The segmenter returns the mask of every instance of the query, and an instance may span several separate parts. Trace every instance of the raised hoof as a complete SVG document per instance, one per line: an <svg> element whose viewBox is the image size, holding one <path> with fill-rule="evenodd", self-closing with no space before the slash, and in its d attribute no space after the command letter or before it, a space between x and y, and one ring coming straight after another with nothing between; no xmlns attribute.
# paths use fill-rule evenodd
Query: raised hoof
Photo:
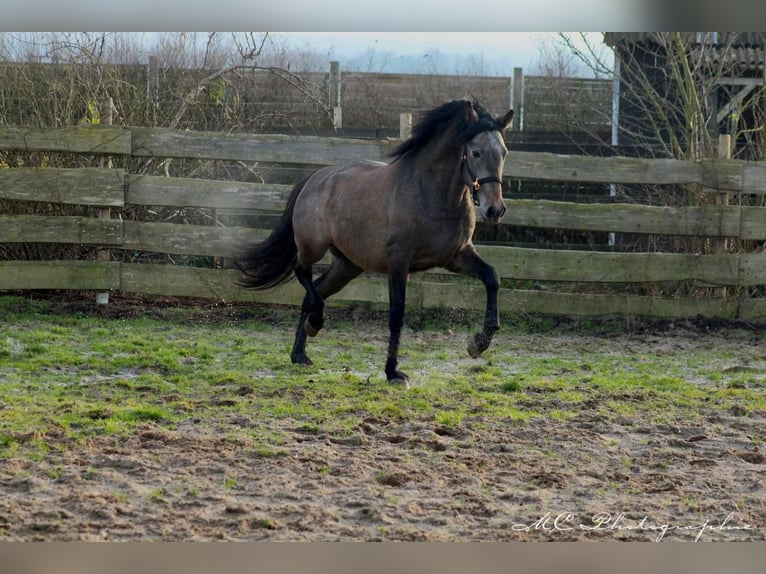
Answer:
<svg viewBox="0 0 766 574"><path fill-rule="evenodd" d="M309 321L311 320L307 318L304 323L304 329L306 333L309 337L315 337L321 329L321 327L316 327Z"/></svg>

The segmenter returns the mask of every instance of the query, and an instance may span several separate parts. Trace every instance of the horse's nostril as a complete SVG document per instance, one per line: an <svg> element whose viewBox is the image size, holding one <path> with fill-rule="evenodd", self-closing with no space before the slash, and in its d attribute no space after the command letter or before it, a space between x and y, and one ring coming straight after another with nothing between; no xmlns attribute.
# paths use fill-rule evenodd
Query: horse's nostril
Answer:
<svg viewBox="0 0 766 574"><path fill-rule="evenodd" d="M500 219L504 214L506 210L505 206L501 205L499 206L493 206L489 207L486 214L488 219Z"/></svg>

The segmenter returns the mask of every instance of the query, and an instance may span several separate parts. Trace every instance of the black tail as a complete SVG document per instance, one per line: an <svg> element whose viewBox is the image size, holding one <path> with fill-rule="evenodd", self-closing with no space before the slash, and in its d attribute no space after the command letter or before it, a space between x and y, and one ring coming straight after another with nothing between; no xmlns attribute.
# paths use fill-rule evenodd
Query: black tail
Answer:
<svg viewBox="0 0 766 574"><path fill-rule="evenodd" d="M236 263L243 275L238 284L244 287L259 290L277 286L286 282L292 277L297 257L297 248L294 238L294 231L292 218L296 200L308 177L296 185L291 192L286 208L277 226L265 240L255 245L244 248Z"/></svg>

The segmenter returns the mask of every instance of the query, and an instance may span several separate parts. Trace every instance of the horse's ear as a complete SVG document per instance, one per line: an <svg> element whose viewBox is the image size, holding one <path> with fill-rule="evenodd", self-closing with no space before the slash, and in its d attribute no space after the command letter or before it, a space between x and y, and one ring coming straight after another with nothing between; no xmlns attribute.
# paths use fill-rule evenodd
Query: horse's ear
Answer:
<svg viewBox="0 0 766 574"><path fill-rule="evenodd" d="M474 107L474 103L468 100L465 100L465 106L466 120L469 126L478 120L478 115Z"/></svg>
<svg viewBox="0 0 766 574"><path fill-rule="evenodd" d="M514 115L514 111L515 110L511 109L500 119L501 129L501 131L504 130L510 125Z"/></svg>

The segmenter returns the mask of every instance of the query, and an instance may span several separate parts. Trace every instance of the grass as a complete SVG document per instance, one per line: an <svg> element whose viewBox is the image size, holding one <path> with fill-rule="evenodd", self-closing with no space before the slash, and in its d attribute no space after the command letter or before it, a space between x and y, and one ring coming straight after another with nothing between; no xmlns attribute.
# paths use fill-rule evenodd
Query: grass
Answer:
<svg viewBox="0 0 766 574"><path fill-rule="evenodd" d="M423 329L405 330L402 343L402 367L417 383L409 389L387 385L383 373L387 334L385 320L332 322L308 347L314 367L291 366L288 356L292 341L294 309L263 309L243 318L188 307L140 312L128 319L59 311L50 303L0 295L0 458L18 456L39 457L52 448L100 435L128 436L149 425L171 429L189 423L256 440L260 457L281 457L285 427L307 434L352 435L369 417L402 423L421 422L455 429L492 420L512 424L530 424L542 417L554 422L575 419L586 405L608 416L650 421L693 421L702 407L728 413L733 407L745 416L766 410L763 390L766 366L731 369L731 349L644 356L611 350L608 339L590 349L576 346L539 348L555 338L555 322L511 318L484 359L470 360L463 347L470 328L481 324L474 316L461 320L448 312L428 312L412 320ZM529 335L537 335L534 343L525 342Z"/></svg>

